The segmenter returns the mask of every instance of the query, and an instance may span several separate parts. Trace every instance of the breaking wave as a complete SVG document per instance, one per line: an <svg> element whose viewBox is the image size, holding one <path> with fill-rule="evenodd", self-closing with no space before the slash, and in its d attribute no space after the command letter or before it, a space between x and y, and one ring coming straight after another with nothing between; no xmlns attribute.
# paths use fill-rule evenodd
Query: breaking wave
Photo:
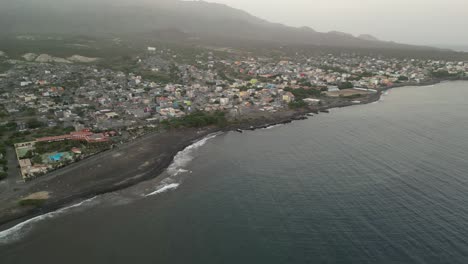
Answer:
<svg viewBox="0 0 468 264"><path fill-rule="evenodd" d="M27 220L16 225L6 230L0 232L0 245L14 242L22 238L27 232L31 231L33 224L44 220L53 218L63 214L93 201L96 197L92 198L73 205L59 209L59 210L41 215L35 217Z"/></svg>
<svg viewBox="0 0 468 264"><path fill-rule="evenodd" d="M268 130L278 127L283 126L283 124L275 124L277 125L272 125L265 128L263 128L261 129Z"/></svg>
<svg viewBox="0 0 468 264"><path fill-rule="evenodd" d="M176 189L178 188L180 184L178 183L171 183L173 184L164 185L160 187L160 188L153 192L149 194L145 195L146 196L151 196L166 192L167 191L171 190Z"/></svg>
<svg viewBox="0 0 468 264"><path fill-rule="evenodd" d="M182 179L176 176L187 173L191 173L190 171L184 168L194 159L194 152L198 149L206 144L209 140L214 138L223 133L221 132L217 133L211 134L187 147L183 150L177 153L172 162L170 166L166 170L169 176L160 183L156 188L156 190L148 194L144 195L146 197L155 195L171 190L176 189L180 186Z"/></svg>
<svg viewBox="0 0 468 264"><path fill-rule="evenodd" d="M194 158L193 153L195 151L204 145L211 139L212 139L221 134L222 133L213 133L189 146L183 150L177 153L171 165L168 167L167 171L170 176L176 176L181 173L187 172L189 172L183 168L188 165Z"/></svg>
<svg viewBox="0 0 468 264"><path fill-rule="evenodd" d="M182 180L178 175L188 173L192 173L184 168L194 159L194 152L205 144L210 140L221 134L222 133L215 133L209 135L202 139L194 143L178 153L174 158L173 162L167 169L169 177L160 182L155 191L143 196L145 197L160 194L168 191L177 189L180 185ZM98 197L98 196L92 198L70 206L62 208L56 211L37 216L20 223L6 230L0 232L0 245L14 242L19 240L32 230L33 226L39 222L59 216L73 211L84 205L88 205ZM100 204L104 198L98 200Z"/></svg>

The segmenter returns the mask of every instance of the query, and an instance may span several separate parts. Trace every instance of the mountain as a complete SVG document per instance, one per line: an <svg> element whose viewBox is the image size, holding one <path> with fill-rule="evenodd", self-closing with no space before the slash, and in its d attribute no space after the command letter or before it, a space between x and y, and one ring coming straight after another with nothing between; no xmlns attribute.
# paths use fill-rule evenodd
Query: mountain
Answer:
<svg viewBox="0 0 468 264"><path fill-rule="evenodd" d="M400 44L381 41L368 35L357 37L340 32L321 33L307 27L297 28L269 22L251 15L246 12L223 5L201 1L156 0L36 0L0 0L0 34L58 34L100 36L126 36L171 30L185 35L189 38L214 42L221 41L225 43L246 42L263 42L284 45L293 44L338 47L365 48L375 48L417 50L425 50L433 48Z"/></svg>
<svg viewBox="0 0 468 264"><path fill-rule="evenodd" d="M362 34L358 36L359 39L371 41L380 41L379 39L371 35L367 34Z"/></svg>

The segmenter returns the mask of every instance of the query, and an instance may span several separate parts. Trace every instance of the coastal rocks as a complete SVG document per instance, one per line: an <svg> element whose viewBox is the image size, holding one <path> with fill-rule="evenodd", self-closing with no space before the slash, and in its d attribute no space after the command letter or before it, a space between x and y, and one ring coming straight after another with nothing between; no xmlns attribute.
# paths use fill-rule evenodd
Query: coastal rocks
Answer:
<svg viewBox="0 0 468 264"><path fill-rule="evenodd" d="M74 55L66 59L69 60L67 61L82 63L90 63L95 62L99 60L99 58L86 57L84 56L78 55Z"/></svg>
<svg viewBox="0 0 468 264"><path fill-rule="evenodd" d="M298 117L293 117L292 120L296 121L303 120L307 120L308 119L307 116L296 116Z"/></svg>
<svg viewBox="0 0 468 264"><path fill-rule="evenodd" d="M0 57L7 57L6 53L2 51L0 51Z"/></svg>
<svg viewBox="0 0 468 264"><path fill-rule="evenodd" d="M29 53L25 54L21 57L23 58L27 61L30 62L34 61L38 56L37 54L32 53Z"/></svg>

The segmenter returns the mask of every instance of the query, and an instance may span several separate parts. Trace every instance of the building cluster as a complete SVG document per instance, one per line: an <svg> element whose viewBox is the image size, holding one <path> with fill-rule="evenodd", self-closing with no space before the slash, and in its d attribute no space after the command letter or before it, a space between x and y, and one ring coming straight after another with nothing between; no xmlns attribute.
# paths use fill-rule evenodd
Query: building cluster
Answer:
<svg viewBox="0 0 468 264"><path fill-rule="evenodd" d="M462 62L385 58L343 54L339 56L330 54L310 57L298 54L291 57L272 57L245 55L238 53L222 54L207 50L186 56L168 49L150 47L140 56L132 59L133 67L126 72L90 64L41 63L2 59L13 66L9 71L0 74L0 103L4 109L17 122L19 131L35 129L22 120L32 117L45 126L75 127L76 132L66 135L37 139L43 142L78 139L91 143L109 140L107 134L94 133L84 129L104 131L124 131L143 126L155 126L163 120L182 117L196 111L224 111L232 118L243 117L256 112L275 112L287 109L297 100L295 90L317 90L316 94L300 99L309 104L318 104L332 97L342 89L353 89L358 96L363 94L399 84L416 84L431 80L435 75L442 76L468 75L468 62ZM23 167L35 168L41 172L43 168L30 162Z"/></svg>
<svg viewBox="0 0 468 264"><path fill-rule="evenodd" d="M135 126L183 116L195 111L227 111L234 117L254 111L265 111L274 112L287 108L289 103L295 100L292 90L301 88L333 91L343 82L355 88L378 89L400 83L419 83L430 79L433 72L443 72L447 74L466 74L468 70L468 63L458 62L405 59L401 60L345 55L340 56L326 55L309 58L298 56L294 58L270 58L233 55L231 59L219 58L209 51L196 55L192 64L177 63L173 60L178 54L170 53L171 57L163 56L154 48L150 47L149 51L136 59L136 65L132 73L99 68L93 65L75 64L16 63L12 70L0 76L0 102L11 115L29 113L50 126L61 125L105 130Z"/></svg>

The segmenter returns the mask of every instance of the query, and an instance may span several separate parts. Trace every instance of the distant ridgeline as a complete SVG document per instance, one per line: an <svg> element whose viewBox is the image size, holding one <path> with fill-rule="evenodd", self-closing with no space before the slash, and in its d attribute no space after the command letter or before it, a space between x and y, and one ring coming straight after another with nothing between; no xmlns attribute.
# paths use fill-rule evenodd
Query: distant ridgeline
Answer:
<svg viewBox="0 0 468 264"><path fill-rule="evenodd" d="M11 36L34 34L52 36L85 36L95 38L88 43L92 45L106 45L94 41L119 37L130 40L134 43L143 42L149 40L188 42L200 44L223 46L274 48L280 46L286 46L298 49L302 48L329 51L346 48L355 51L386 52L390 55L406 55L435 57L452 56L466 56L454 52L427 47L399 44L398 43L381 41L369 35L354 36L336 31L322 33L306 27L300 28L290 27L265 21L240 10L223 5L201 1L147 0L126 1L122 0L65 0L21 0L5 0L0 3L0 35ZM33 41L30 46L62 46L60 42L46 39L39 42ZM5 44L14 49L14 43L5 43L0 40L0 51ZM112 46L124 50L132 45ZM84 54L100 57L102 54ZM100 49L100 52L106 53L106 49ZM72 42L65 44L70 45L77 44Z"/></svg>

